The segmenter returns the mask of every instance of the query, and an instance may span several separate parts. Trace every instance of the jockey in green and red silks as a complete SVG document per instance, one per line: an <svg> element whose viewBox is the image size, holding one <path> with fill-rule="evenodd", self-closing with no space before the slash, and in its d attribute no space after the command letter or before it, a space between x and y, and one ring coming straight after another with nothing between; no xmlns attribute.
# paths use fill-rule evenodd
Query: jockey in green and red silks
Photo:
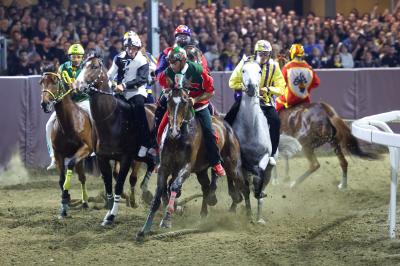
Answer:
<svg viewBox="0 0 400 266"><path fill-rule="evenodd" d="M221 159L213 132L211 114L208 108L209 101L214 94L214 90L213 79L208 73L200 64L193 62L187 60L186 51L182 48L177 46L169 52L167 59L169 63L168 68L159 75L159 84L167 91L171 88L181 88L183 84L177 84L183 79L177 79L177 75L182 75L187 82L189 80L187 89L189 89L189 96L193 103L196 118L200 121L207 149L210 153L209 161L214 170L217 175L222 176L226 174L221 164ZM158 135L161 135L168 120L167 118L167 114L164 114L163 120L158 130Z"/></svg>

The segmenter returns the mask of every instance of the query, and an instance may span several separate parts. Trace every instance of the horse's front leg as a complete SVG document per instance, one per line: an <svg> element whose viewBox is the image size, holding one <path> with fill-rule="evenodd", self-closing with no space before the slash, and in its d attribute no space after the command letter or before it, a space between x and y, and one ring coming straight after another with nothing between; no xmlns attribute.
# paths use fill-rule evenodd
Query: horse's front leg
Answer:
<svg viewBox="0 0 400 266"><path fill-rule="evenodd" d="M121 159L120 164L120 170L118 174L117 181L115 186L115 190L114 201L112 209L108 211L102 223L103 226L110 225L112 225L118 213L119 204L121 199L121 196L123 192L123 188L125 181L127 175L131 165L132 161L132 156L125 156Z"/></svg>
<svg viewBox="0 0 400 266"><path fill-rule="evenodd" d="M112 169L110 163L108 159L101 156L97 156L99 168L102 175L103 180L105 188L106 196L106 208L110 211L113 206L113 202L112 181Z"/></svg>
<svg viewBox="0 0 400 266"><path fill-rule="evenodd" d="M166 210L165 215L160 224L160 227L164 228L168 228L172 227L172 215L175 209L174 207L175 205L176 196L180 193L182 186L184 182L189 176L191 172L191 168L190 164L187 164L180 170L176 178L170 187L170 197Z"/></svg>
<svg viewBox="0 0 400 266"><path fill-rule="evenodd" d="M257 223L262 224L266 224L265 220L262 217L262 209L264 198L266 195L263 191L269 182L271 178L272 168L275 166L269 165L268 165L264 172L260 170L258 175L254 177L253 181L255 193L255 198L256 196L258 206L257 207Z"/></svg>
<svg viewBox="0 0 400 266"><path fill-rule="evenodd" d="M154 170L155 166L155 165L152 159L148 158L146 158L146 160L147 170L142 182L141 181L140 187L142 191L142 199L145 203L150 204L152 200L153 196L151 192L148 189L148 183L151 176Z"/></svg>
<svg viewBox="0 0 400 266"><path fill-rule="evenodd" d="M77 163L75 168L78 175L78 177L81 183L81 193L82 207L83 209L87 209L89 207L88 204L88 195L86 187L86 177L84 171L84 166L83 161L79 161L81 162Z"/></svg>
<svg viewBox="0 0 400 266"><path fill-rule="evenodd" d="M63 219L63 218L67 217L68 205L70 201L70 196L68 192L64 190L65 176L65 171L64 158L56 152L55 151L55 156L57 167L58 165L59 173L59 185L62 193L61 194L61 199L60 212L59 219Z"/></svg>
<svg viewBox="0 0 400 266"><path fill-rule="evenodd" d="M161 203L161 197L166 194L167 186L167 178L169 175L161 166L160 168L157 177L157 186L153 200L151 205L149 214L148 215L145 223L143 227L139 231L136 235L136 240L138 241L142 241L146 235L150 230L153 222L154 216L156 212L159 208Z"/></svg>

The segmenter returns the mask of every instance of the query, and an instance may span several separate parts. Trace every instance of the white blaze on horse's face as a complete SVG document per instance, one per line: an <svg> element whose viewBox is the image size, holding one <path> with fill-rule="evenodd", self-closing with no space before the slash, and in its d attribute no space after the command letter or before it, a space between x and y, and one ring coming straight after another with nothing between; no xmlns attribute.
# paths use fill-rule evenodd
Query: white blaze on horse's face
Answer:
<svg viewBox="0 0 400 266"><path fill-rule="evenodd" d="M174 115L174 119L172 128L171 135L173 138L177 137L179 134L179 132L177 124L177 117L179 106L179 105L181 102L181 97L172 97L174 104L175 102Z"/></svg>
<svg viewBox="0 0 400 266"><path fill-rule="evenodd" d="M248 96L252 97L256 96L257 98L259 95L259 83L261 79L261 66L255 61L248 61L246 62L245 62L242 68L242 82L244 86L244 91Z"/></svg>

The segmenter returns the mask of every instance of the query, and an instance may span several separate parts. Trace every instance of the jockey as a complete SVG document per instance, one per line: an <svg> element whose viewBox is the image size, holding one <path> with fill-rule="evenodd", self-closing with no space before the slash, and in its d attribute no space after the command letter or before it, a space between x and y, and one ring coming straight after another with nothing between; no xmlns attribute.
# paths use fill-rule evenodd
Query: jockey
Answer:
<svg viewBox="0 0 400 266"><path fill-rule="evenodd" d="M221 164L221 159L213 132L211 115L209 109L208 110L209 101L214 94L214 89L213 80L206 70L204 70L200 64L188 61L186 52L182 47L177 46L170 51L167 58L169 66L165 71L160 74L159 81L160 85L166 90L170 89L171 86L178 86L175 83L175 74L183 74L187 80L191 80L190 86L191 84L189 95L192 102L196 117L199 121L201 125L207 150L210 152L209 160L210 164L217 175L221 176L225 175L225 171ZM169 84L168 81L173 82L173 84Z"/></svg>
<svg viewBox="0 0 400 266"><path fill-rule="evenodd" d="M81 44L76 43L71 45L68 50L68 55L70 60L65 62L59 67L58 72L62 80L64 85L70 86L75 80L80 73L83 59L85 53L84 49ZM54 152L51 143L51 130L55 121L56 117L56 113L54 111L46 124L46 138L49 154L51 158L51 163L47 168L48 170L55 169L56 165L54 156ZM72 100L78 104L81 108L88 112L89 116L91 116L89 100L89 96L85 93L78 91L74 91L71 96Z"/></svg>
<svg viewBox="0 0 400 266"><path fill-rule="evenodd" d="M168 66L167 56L170 51L176 46L179 46L185 49L188 45L188 48L195 46L191 37L192 36L192 32L190 28L188 26L184 25L179 25L175 30L174 37L175 35L175 42L174 47L169 47L164 50L160 55L157 62L157 66L155 74L156 74L157 78L161 72L162 73ZM201 64L203 67L204 70L205 68L208 72L208 67L207 62L203 54L201 60Z"/></svg>
<svg viewBox="0 0 400 266"><path fill-rule="evenodd" d="M260 40L255 44L254 55L250 57L251 61L253 59L260 63L262 70L262 75L259 86L260 88L260 95L262 96L261 103L261 108L270 126L269 130L272 146L272 153L270 159L270 165L276 165L276 162L273 156L275 155L279 142L280 132L280 121L279 116L274 106L274 100L273 95L278 96L283 94L286 84L278 63L271 59L272 47L268 41L264 40ZM228 123L232 125L239 109L242 92L242 68L244 63L243 58L235 68L229 80L229 87L235 91L234 98L235 96L235 102L226 116L225 119Z"/></svg>
<svg viewBox="0 0 400 266"><path fill-rule="evenodd" d="M114 91L121 92L124 96L133 107L133 116L138 127L140 148L138 154L139 157L145 157L148 153L154 156L155 150L151 148L150 130L148 124L144 105L147 96L146 85L148 83L149 73L149 65L145 57L140 50L142 46L139 36L134 31L129 31L124 34L123 43L125 50L114 57L112 65L107 74L111 81L115 79L117 84Z"/></svg>
<svg viewBox="0 0 400 266"><path fill-rule="evenodd" d="M283 108L288 108L292 107L301 103L310 103L310 94L311 90L319 86L320 82L319 78L312 68L304 59L304 47L300 44L293 44L290 49L290 57L291 61L286 64L282 69L282 73L287 84L284 95L279 96L276 101L277 112Z"/></svg>
<svg viewBox="0 0 400 266"><path fill-rule="evenodd" d="M174 47L169 47L164 50L160 55L157 62L157 67L155 73L157 78L169 65L167 58L167 56L173 48L178 46L184 48L189 47L187 48L192 50L193 46L191 38L192 33L189 27L185 25L179 25L175 30L175 42ZM167 100L162 91L157 103L157 108L154 119L155 123L155 134L157 134L158 128L162 118L166 110ZM208 74L209 71L205 57L202 54L201 59L201 64Z"/></svg>

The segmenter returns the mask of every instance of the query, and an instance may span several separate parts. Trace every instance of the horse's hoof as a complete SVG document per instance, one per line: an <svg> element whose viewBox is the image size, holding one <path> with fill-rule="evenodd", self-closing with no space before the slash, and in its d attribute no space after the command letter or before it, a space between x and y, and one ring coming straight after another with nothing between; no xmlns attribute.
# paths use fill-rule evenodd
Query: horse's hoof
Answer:
<svg viewBox="0 0 400 266"><path fill-rule="evenodd" d="M101 224L103 227L108 226L109 226L113 225L115 217L114 215L108 215L110 216L106 217L107 218L103 220Z"/></svg>
<svg viewBox="0 0 400 266"><path fill-rule="evenodd" d="M216 196L215 193L211 193L213 194L209 194L207 197L207 204L210 206L214 206L216 205L218 201Z"/></svg>
<svg viewBox="0 0 400 266"><path fill-rule="evenodd" d="M232 204L230 208L229 207L229 212L234 213L236 213L237 207L237 205L236 204Z"/></svg>
<svg viewBox="0 0 400 266"><path fill-rule="evenodd" d="M61 213L58 217L59 220L66 220L64 219L68 218L67 213Z"/></svg>
<svg viewBox="0 0 400 266"><path fill-rule="evenodd" d="M141 230L138 232L137 233L135 239L137 242L143 242L145 238L145 233Z"/></svg>
<svg viewBox="0 0 400 266"><path fill-rule="evenodd" d="M204 219L208 216L208 212L207 211L203 211L200 213L200 217L203 219Z"/></svg>
<svg viewBox="0 0 400 266"><path fill-rule="evenodd" d="M262 225L266 225L266 221L262 218L260 218L259 220L258 218L257 224Z"/></svg>
<svg viewBox="0 0 400 266"><path fill-rule="evenodd" d="M338 185L338 189L341 190L346 190L347 188L347 184L343 183L341 183Z"/></svg>
<svg viewBox="0 0 400 266"><path fill-rule="evenodd" d="M295 181L292 181L289 186L290 189L294 189L296 186L297 185Z"/></svg>
<svg viewBox="0 0 400 266"><path fill-rule="evenodd" d="M163 219L160 224L160 228L164 228L167 229L172 227L172 222L171 220L167 220Z"/></svg>
<svg viewBox="0 0 400 266"><path fill-rule="evenodd" d="M150 191L146 190L147 191L143 191L142 195L142 199L146 204L150 205L153 199L153 195Z"/></svg>
<svg viewBox="0 0 400 266"><path fill-rule="evenodd" d="M87 202L83 202L82 205L82 209L86 210L90 207L89 206Z"/></svg>

